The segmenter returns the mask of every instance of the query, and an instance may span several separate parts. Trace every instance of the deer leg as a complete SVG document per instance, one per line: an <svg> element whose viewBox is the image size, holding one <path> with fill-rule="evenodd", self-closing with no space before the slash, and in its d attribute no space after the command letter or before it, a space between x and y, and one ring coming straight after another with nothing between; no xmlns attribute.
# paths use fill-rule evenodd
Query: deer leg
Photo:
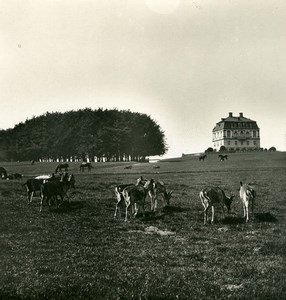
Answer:
<svg viewBox="0 0 286 300"><path fill-rule="evenodd" d="M254 216L254 197L252 200L252 216Z"/></svg>
<svg viewBox="0 0 286 300"><path fill-rule="evenodd" d="M42 212L42 208L43 204L44 196L41 197L40 206L40 212Z"/></svg>
<svg viewBox="0 0 286 300"><path fill-rule="evenodd" d="M222 211L223 219L225 219L225 212L223 204L222 206Z"/></svg>
<svg viewBox="0 0 286 300"><path fill-rule="evenodd" d="M151 203L151 211L153 211L154 210L153 197L154 196L150 195Z"/></svg>
<svg viewBox="0 0 286 300"><path fill-rule="evenodd" d="M130 204L130 200L129 199L125 199L126 209L125 218L125 222L127 222L128 218L128 212Z"/></svg>
<svg viewBox="0 0 286 300"><path fill-rule="evenodd" d="M243 216L245 219L246 214L246 210L244 201L242 202L243 206Z"/></svg>
<svg viewBox="0 0 286 300"><path fill-rule="evenodd" d="M28 206L30 203L30 197L31 193L29 192L27 192L27 194Z"/></svg>
<svg viewBox="0 0 286 300"><path fill-rule="evenodd" d="M155 196L154 199L154 213L157 209L157 196Z"/></svg>
<svg viewBox="0 0 286 300"><path fill-rule="evenodd" d="M142 205L143 217L145 217L145 205L144 201Z"/></svg>
<svg viewBox="0 0 286 300"><path fill-rule="evenodd" d="M211 207L212 213L211 222L213 225L214 219L214 206Z"/></svg>
<svg viewBox="0 0 286 300"><path fill-rule="evenodd" d="M248 204L248 200L245 204L245 210L246 218L246 222L250 221L249 220L249 213Z"/></svg>
<svg viewBox="0 0 286 300"><path fill-rule="evenodd" d="M136 217L138 212L138 207L136 203L134 203L134 208L135 212L134 213L134 217Z"/></svg>
<svg viewBox="0 0 286 300"><path fill-rule="evenodd" d="M34 191L33 190L30 194L30 198L29 203L31 203L33 198Z"/></svg>
<svg viewBox="0 0 286 300"><path fill-rule="evenodd" d="M117 201L115 210L114 217L118 216L117 215L117 214L118 209L120 213L119 204L121 203L121 199L118 201Z"/></svg>
<svg viewBox="0 0 286 300"><path fill-rule="evenodd" d="M207 219L208 207L206 206L204 206L204 224L205 226L208 220Z"/></svg>

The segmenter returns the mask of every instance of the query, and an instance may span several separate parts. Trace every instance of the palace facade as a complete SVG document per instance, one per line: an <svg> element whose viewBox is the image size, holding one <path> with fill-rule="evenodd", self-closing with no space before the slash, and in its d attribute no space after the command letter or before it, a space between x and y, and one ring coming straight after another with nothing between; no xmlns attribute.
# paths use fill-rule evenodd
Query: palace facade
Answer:
<svg viewBox="0 0 286 300"><path fill-rule="evenodd" d="M215 151L219 151L221 146L223 146L229 151L234 151L252 150L256 150L260 148L260 133L259 128L256 122L243 116L243 113L239 113L239 116L233 116L232 111L227 118L222 118L221 121L217 123L212 132L213 147Z"/></svg>

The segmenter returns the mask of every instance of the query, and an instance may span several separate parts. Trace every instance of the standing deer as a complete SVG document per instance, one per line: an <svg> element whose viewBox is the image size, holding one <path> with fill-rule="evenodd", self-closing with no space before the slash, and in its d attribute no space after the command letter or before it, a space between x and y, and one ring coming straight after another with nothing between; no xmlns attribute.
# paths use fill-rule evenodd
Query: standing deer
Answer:
<svg viewBox="0 0 286 300"><path fill-rule="evenodd" d="M84 172L84 169L87 168L90 173L92 167L93 168L94 168L91 164L90 162L82 162L79 169L80 169L81 172Z"/></svg>
<svg viewBox="0 0 286 300"><path fill-rule="evenodd" d="M208 223L207 222L207 214L210 207L211 207L212 211L211 223L215 222L214 221L214 206L216 205L220 205L222 209L223 215L224 217L224 204L227 208L229 214L230 210L231 204L233 200L234 196L228 197L226 196L224 191L221 188L217 187L207 187L200 191L199 196L201 201L204 208L204 224Z"/></svg>
<svg viewBox="0 0 286 300"><path fill-rule="evenodd" d="M162 195L166 205L170 205L170 201L173 192L167 192L166 187L163 181L154 181L154 179L148 180L144 179L141 175L141 177L137 179L137 185L143 185L147 191L148 194L151 200L151 211L156 211L157 207L157 203L159 195Z"/></svg>
<svg viewBox="0 0 286 300"><path fill-rule="evenodd" d="M242 200L244 216L246 222L250 221L249 220L249 202L251 202L252 208L252 217L254 214L254 201L256 196L256 192L253 187L247 184L242 184L244 183L240 182L240 193L239 191L241 202Z"/></svg>
<svg viewBox="0 0 286 300"><path fill-rule="evenodd" d="M122 184L115 187L115 193L117 201L115 210L114 217L118 216L117 215L118 210L120 214L120 204L121 206L124 202L123 190L127 187L132 186L136 186L133 184Z"/></svg>
<svg viewBox="0 0 286 300"><path fill-rule="evenodd" d="M124 188L122 194L124 198L126 206L125 222L126 221L128 220L128 212L130 208L130 207L134 207L134 216L135 218L137 214L140 206L142 207L143 216L145 216L145 200L147 193L147 189L144 187L140 185L132 185Z"/></svg>

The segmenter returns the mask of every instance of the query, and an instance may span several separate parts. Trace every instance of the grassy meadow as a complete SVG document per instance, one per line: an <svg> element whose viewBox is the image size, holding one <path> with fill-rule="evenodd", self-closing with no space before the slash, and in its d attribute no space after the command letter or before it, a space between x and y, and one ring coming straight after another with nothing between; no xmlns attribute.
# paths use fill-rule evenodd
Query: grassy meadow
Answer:
<svg viewBox="0 0 286 300"><path fill-rule="evenodd" d="M71 191L71 205L65 203L58 209L45 207L39 212L40 197L35 196L31 206L27 204L26 190L22 185L27 179L37 175L52 173L57 163L36 163L32 165L28 162L0 163L10 174L17 172L25 176L20 180L0 180L0 299L229 299L286 299L286 198L286 152L270 153L244 153L230 154L228 161L220 162L216 154L211 155L203 162L191 156L151 163L93 163L94 167L90 172L79 173L79 163L70 163L70 172L76 177L76 189ZM121 217L113 218L116 200L113 187L122 183L133 183L140 176L162 180L173 194L169 207L164 207L162 200L158 202L159 209L156 214L150 213L150 199L147 197L146 214L124 223L124 209ZM206 185L220 186L228 195L235 194L231 213L223 220L220 209L215 210L215 224L203 226L203 208L198 196L199 191ZM238 194L240 181L253 184L257 192L255 213L246 225L243 220L242 206ZM133 169L123 169L131 164Z"/></svg>

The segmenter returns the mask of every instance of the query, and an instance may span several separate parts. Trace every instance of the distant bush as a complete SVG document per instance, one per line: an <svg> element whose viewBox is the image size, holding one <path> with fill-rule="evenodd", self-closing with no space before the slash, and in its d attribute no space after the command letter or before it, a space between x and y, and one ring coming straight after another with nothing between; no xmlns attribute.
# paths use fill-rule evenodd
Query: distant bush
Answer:
<svg viewBox="0 0 286 300"><path fill-rule="evenodd" d="M219 152L226 152L227 151L226 147L222 145L220 148Z"/></svg>
<svg viewBox="0 0 286 300"><path fill-rule="evenodd" d="M204 151L206 152L204 153L213 153L214 151L215 150L211 147L210 147Z"/></svg>
<svg viewBox="0 0 286 300"><path fill-rule="evenodd" d="M275 152L276 150L277 149L273 146L271 147L270 147L268 151L270 151Z"/></svg>

